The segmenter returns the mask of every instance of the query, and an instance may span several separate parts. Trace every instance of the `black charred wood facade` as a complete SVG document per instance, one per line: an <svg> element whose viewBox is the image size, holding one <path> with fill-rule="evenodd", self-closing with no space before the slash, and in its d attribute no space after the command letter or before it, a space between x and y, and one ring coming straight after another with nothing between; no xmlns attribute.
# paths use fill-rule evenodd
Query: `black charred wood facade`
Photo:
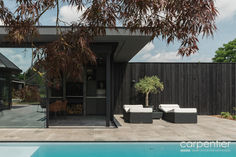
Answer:
<svg viewBox="0 0 236 157"><path fill-rule="evenodd" d="M150 96L150 105L154 105L155 108L160 104L174 103L184 107L197 108L199 115L211 115L220 114L220 112L233 112L233 107L236 107L236 90L235 86L236 82L236 63L120 63L115 65L114 69L115 73L113 87L114 99L113 103L114 107L114 113L122 113L122 106L125 104L144 104L144 95L137 93L134 87L135 83L137 81L145 76L159 75L158 76L164 84L164 90L162 93Z"/></svg>

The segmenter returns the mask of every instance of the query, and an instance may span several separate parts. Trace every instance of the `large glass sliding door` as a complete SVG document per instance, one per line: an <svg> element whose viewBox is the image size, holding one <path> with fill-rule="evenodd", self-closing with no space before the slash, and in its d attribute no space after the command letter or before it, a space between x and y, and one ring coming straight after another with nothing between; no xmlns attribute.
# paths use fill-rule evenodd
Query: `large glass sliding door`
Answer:
<svg viewBox="0 0 236 157"><path fill-rule="evenodd" d="M83 82L82 80L79 82L67 81L66 86L66 92L67 108L67 114L70 115L82 115L83 113Z"/></svg>
<svg viewBox="0 0 236 157"><path fill-rule="evenodd" d="M105 115L106 113L106 64L104 58L98 58L97 61L97 65L95 66L91 66L87 67L86 80L86 106L86 115Z"/></svg>
<svg viewBox="0 0 236 157"><path fill-rule="evenodd" d="M65 85L63 85L63 81L61 84L59 88L55 88L51 87L50 90L50 96L49 94L50 100L51 108L49 108L49 111L52 118L56 116L58 117L68 115L82 115L83 113L83 89L84 83L83 85L83 80L75 82L76 81L70 80L69 79L65 81ZM61 108L61 110L58 109L58 110L54 108ZM55 107L52 106L57 106Z"/></svg>
<svg viewBox="0 0 236 157"><path fill-rule="evenodd" d="M98 57L96 65L90 65L85 68L84 75L82 80L76 82L72 80L66 80L63 86L63 80L59 88L55 88L51 87L50 90L50 96L49 94L50 99L49 103L51 104L49 110L51 117L60 116L61 114L63 115L105 115L106 113L106 61L105 57ZM61 107L53 107L53 105L58 106L66 104L66 108L62 111L56 111L56 109Z"/></svg>
<svg viewBox="0 0 236 157"><path fill-rule="evenodd" d="M50 98L49 107L49 126L72 125L94 125L109 126L111 118L111 89L110 91L111 69L110 54L112 51L112 46L102 45L94 47L96 54L97 60L96 64L92 65L88 65L84 68L83 75L82 79L76 82L72 80L68 79L62 80L61 85L58 89L50 87L49 98Z"/></svg>

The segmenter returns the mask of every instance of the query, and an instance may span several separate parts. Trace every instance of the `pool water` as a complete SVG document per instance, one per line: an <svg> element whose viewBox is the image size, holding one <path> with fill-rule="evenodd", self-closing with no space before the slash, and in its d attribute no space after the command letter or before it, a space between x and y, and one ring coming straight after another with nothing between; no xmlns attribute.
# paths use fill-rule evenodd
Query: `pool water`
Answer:
<svg viewBox="0 0 236 157"><path fill-rule="evenodd" d="M96 142L92 143L88 142L58 143L27 143L24 142L20 143L0 143L0 157L226 157L236 157L236 142L230 142L229 147L211 148L210 147L206 148L187 147L187 145L183 145L179 142Z"/></svg>

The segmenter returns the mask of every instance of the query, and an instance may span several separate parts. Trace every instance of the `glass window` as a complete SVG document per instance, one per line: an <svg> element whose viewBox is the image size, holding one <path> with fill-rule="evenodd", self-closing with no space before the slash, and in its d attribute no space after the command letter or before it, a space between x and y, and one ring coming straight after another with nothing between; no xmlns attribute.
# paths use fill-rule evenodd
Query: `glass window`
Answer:
<svg viewBox="0 0 236 157"><path fill-rule="evenodd" d="M0 77L0 108L5 108L9 106L9 101L8 103L9 99L9 86L7 84L6 78Z"/></svg>
<svg viewBox="0 0 236 157"><path fill-rule="evenodd" d="M91 66L87 68L87 97L105 97L106 95L106 67L105 60L103 58L99 58L97 61L97 65L95 66Z"/></svg>
<svg viewBox="0 0 236 157"><path fill-rule="evenodd" d="M51 87L51 97L63 97L63 87L61 86L57 88L55 88Z"/></svg>
<svg viewBox="0 0 236 157"><path fill-rule="evenodd" d="M68 82L67 81L66 88L66 96L83 96L83 83Z"/></svg>

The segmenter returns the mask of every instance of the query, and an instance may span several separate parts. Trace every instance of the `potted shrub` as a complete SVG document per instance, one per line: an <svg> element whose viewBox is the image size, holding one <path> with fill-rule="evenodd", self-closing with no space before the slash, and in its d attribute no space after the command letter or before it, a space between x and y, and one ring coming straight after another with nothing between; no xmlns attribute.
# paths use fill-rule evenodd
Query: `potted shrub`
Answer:
<svg viewBox="0 0 236 157"><path fill-rule="evenodd" d="M149 95L150 93L155 94L159 93L164 90L164 86L162 82L160 82L160 78L159 80L158 76L153 76L149 77L145 76L145 77L139 80L140 81L136 83L135 86L136 91L140 93L145 94L145 106L148 107L149 105Z"/></svg>

